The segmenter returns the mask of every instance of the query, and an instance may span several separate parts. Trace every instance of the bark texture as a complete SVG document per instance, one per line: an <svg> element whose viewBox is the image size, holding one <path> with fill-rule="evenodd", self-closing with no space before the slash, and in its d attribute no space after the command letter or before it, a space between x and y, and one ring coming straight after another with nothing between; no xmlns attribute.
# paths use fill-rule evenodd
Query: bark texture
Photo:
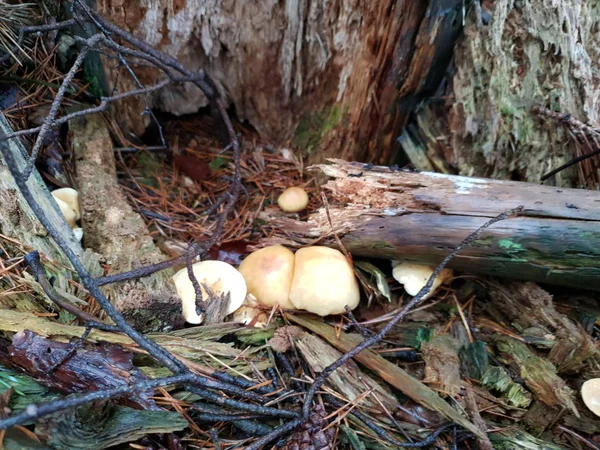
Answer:
<svg viewBox="0 0 600 450"><path fill-rule="evenodd" d="M131 270L141 266L160 262L166 258L155 245L142 218L131 206L118 183L112 143L107 127L101 115L95 114L72 120L69 124L72 151L75 157L78 189L80 194L85 246L100 254L108 275ZM141 330L157 330L181 321L179 301L169 277L173 270L165 270L141 279L128 281L103 288L111 300L120 311Z"/></svg>
<svg viewBox="0 0 600 450"><path fill-rule="evenodd" d="M596 2L581 2L577 0L532 0L524 1L500 0L495 2L490 25L479 29L474 19L468 21L463 38L455 48L456 71L452 80L454 98L449 110L450 144L452 151L447 155L460 174L538 182L543 174L571 159L577 151L568 135L559 123L541 121L531 113L532 106L539 105L574 117L594 127L599 127L600 71L600 4ZM571 186L576 184L577 171L572 170L557 176L558 185ZM593 175L581 173L580 180Z"/></svg>
<svg viewBox="0 0 600 450"><path fill-rule="evenodd" d="M452 46L460 31L462 2L458 0L425 1L391 0L372 2L353 0L220 1L214 0L167 0L132 2L100 0L96 4L99 12L125 29L178 59L190 69L203 69L215 79L241 118L247 120L265 137L277 145L291 144L305 154L320 158L325 155L387 162L399 131L422 92L435 89L452 54ZM206 105L206 100L197 88L187 84L165 88L151 97L151 104L159 109L176 114L191 113ZM143 109L143 99L128 101L120 108L121 118L139 133L144 128L139 112ZM125 73L118 77L112 61L105 61L109 81L118 81L120 91L134 86ZM155 82L159 76L155 71L139 66L140 79L145 83Z"/></svg>
<svg viewBox="0 0 600 450"><path fill-rule="evenodd" d="M137 2L98 0L97 8L103 15L194 69L203 69L213 76L241 118L249 121L262 135L277 145L289 145L310 156L312 161L332 156L388 165L396 153L395 142L418 105L416 120L401 140L403 149L421 170L436 168L463 175L537 182L541 175L580 152L558 124L541 122L531 114L531 106L538 105L568 114L597 127L600 65L600 8L596 3L572 0L484 1L482 15L476 6L463 18L465 2L454 0L426 1L392 0L365 2L354 0L219 1L215 0L144 0ZM175 114L192 113L207 104L201 93L189 84L169 87L151 96L150 105ZM126 102L119 109L122 121L140 133L143 129L143 99ZM571 186L596 173L569 170L556 178L557 185ZM105 61L109 81L117 80L121 91L134 85L124 72L118 79L113 61ZM141 66L138 72L143 83L156 82L159 74ZM447 84L441 84L452 56L454 64Z"/></svg>
<svg viewBox="0 0 600 450"><path fill-rule="evenodd" d="M323 187L334 197L336 205L330 207L333 230L340 235L342 244L352 255L395 260L401 260L436 265L465 238L490 219L508 210L524 206L522 216L500 222L485 230L476 241L452 260L450 267L469 272L600 290L600 249L600 192L559 188L523 183L437 174L396 171L389 168L335 160L333 165L316 166L332 179ZM294 246L321 243L336 245L325 210L321 209L304 223L290 218L265 218L279 231L263 241L264 244L281 243Z"/></svg>

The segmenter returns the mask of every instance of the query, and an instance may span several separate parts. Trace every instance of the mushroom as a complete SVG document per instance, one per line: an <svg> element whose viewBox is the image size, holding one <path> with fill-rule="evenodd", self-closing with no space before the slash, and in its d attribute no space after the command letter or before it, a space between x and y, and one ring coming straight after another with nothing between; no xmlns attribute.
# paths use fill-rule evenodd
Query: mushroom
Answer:
<svg viewBox="0 0 600 450"><path fill-rule="evenodd" d="M433 273L435 269L429 266L409 263L404 263L392 262L393 268L393 278L403 285L405 290L409 295L413 296L417 295L427 282ZM428 293L423 298L427 298L433 294L441 284L447 282L453 275L453 271L449 269L443 269L434 281Z"/></svg>
<svg viewBox="0 0 600 450"><path fill-rule="evenodd" d="M233 313L232 322L241 323L245 325L252 325L257 328L261 328L265 327L270 316L259 308L259 303L255 297L251 294L249 294L240 308L239 308Z"/></svg>
<svg viewBox="0 0 600 450"><path fill-rule="evenodd" d="M299 187L290 187L283 192L278 198L277 202L279 206L283 211L292 213L301 211L307 207L309 200L308 196L305 190Z"/></svg>
<svg viewBox="0 0 600 450"><path fill-rule="evenodd" d="M586 405L589 410L597 416L600 416L600 378L594 378L596 379L591 379L584 382L581 388L581 396L585 405Z"/></svg>
<svg viewBox="0 0 600 450"><path fill-rule="evenodd" d="M243 303L246 297L247 289L245 280L241 273L237 271L234 267L224 262L218 261L202 261L192 265L192 269L195 277L200 285L204 301L209 300L210 297L204 286L205 284L215 296L221 296L229 292L229 304L225 314L230 314L237 310ZM182 302L182 310L184 318L188 323L195 324L199 324L203 322L204 316L196 313L196 297L193 285L187 273L187 268L183 268L172 277L178 295Z"/></svg>
<svg viewBox="0 0 600 450"><path fill-rule="evenodd" d="M320 246L312 246L298 250L295 255L294 272L290 292L290 301L296 308L305 310L322 316L344 313L346 305L351 310L357 307L360 299L359 287L355 277L353 269L343 254L337 250Z"/></svg>
<svg viewBox="0 0 600 450"><path fill-rule="evenodd" d="M74 211L76 216L75 220L79 220L81 216L80 214L79 197L78 193L75 189L66 187L68 188L60 188L55 190L51 192L52 196L56 199L60 199L70 207Z"/></svg>
<svg viewBox="0 0 600 450"><path fill-rule="evenodd" d="M290 309L294 309L293 304L289 300L290 290L294 269L294 254L288 249L282 246L270 246L256 251L247 256L240 265L238 270L244 277L249 293L253 295L259 302L267 306L279 305L283 308Z"/></svg>
<svg viewBox="0 0 600 450"><path fill-rule="evenodd" d="M72 229L77 226L76 221L76 212L65 202L59 198L54 197L54 199L58 206L62 214L65 218L67 222Z"/></svg>

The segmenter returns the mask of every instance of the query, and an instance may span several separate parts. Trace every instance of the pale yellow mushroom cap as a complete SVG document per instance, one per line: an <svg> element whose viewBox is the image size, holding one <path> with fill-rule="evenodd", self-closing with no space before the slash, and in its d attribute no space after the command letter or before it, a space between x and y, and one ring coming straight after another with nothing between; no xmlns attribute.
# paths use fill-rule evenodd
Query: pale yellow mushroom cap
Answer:
<svg viewBox="0 0 600 450"><path fill-rule="evenodd" d="M277 202L279 206L283 211L288 212L297 212L301 211L307 207L309 200L308 196L305 190L299 187L290 187L283 192L278 198Z"/></svg>
<svg viewBox="0 0 600 450"><path fill-rule="evenodd" d="M596 378L588 380L582 385L581 390L581 396L586 407L593 413L598 416L600 416L600 378Z"/></svg>
<svg viewBox="0 0 600 450"><path fill-rule="evenodd" d="M224 262L218 261L202 261L192 265L193 272L201 288L203 296L203 301L209 301L209 297L202 284L207 285L215 295L220 296L228 292L230 293L230 300L226 314L230 314L237 310L243 303L246 296L247 290L245 281L241 273L237 271L234 267ZM178 295L182 302L182 310L184 319L189 323L194 324L200 324L203 320L203 315L196 314L196 298L194 288L187 272L187 268L183 268L172 277Z"/></svg>
<svg viewBox="0 0 600 450"><path fill-rule="evenodd" d="M295 309L289 300L289 296L292 280L294 268L294 254L288 249L282 246L270 246L256 251L247 256L240 265L238 270L244 277L249 293L253 295L259 302L267 306L272 306L277 304L286 309Z"/></svg>
<svg viewBox="0 0 600 450"><path fill-rule="evenodd" d="M423 288L433 273L435 269L429 266L409 263L398 263L393 269L393 278L403 285L405 290L409 295L414 296ZM449 269L443 269L434 281L430 290L423 298L427 298L433 294L443 283L453 276L453 271Z"/></svg>
<svg viewBox="0 0 600 450"><path fill-rule="evenodd" d="M294 273L290 293L290 301L296 308L305 310L322 316L345 313L345 305L352 310L358 306L360 298L359 287L353 269L343 254L337 250L326 247L314 246L298 250L295 255Z"/></svg>
<svg viewBox="0 0 600 450"><path fill-rule="evenodd" d="M65 218L67 222L71 228L75 228L77 226L76 221L76 214L74 210L65 202L59 198L54 197L54 199L58 205L61 212Z"/></svg>
<svg viewBox="0 0 600 450"><path fill-rule="evenodd" d="M75 212L76 218L75 220L79 220L81 216L80 213L79 197L78 192L74 189L66 187L68 188L63 188L57 189L51 192L54 198L58 198L64 202Z"/></svg>

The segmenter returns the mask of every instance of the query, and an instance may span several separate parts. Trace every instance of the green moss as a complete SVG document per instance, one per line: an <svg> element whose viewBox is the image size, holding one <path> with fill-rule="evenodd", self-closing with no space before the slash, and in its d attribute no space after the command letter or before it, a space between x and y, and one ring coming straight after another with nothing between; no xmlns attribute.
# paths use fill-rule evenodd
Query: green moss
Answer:
<svg viewBox="0 0 600 450"><path fill-rule="evenodd" d="M322 137L324 136L340 124L344 113L342 109L339 105L334 105L319 112L305 113L302 117L295 131L294 137L292 141L292 145L297 148L303 150L306 154L310 154L314 149L318 148Z"/></svg>
<svg viewBox="0 0 600 450"><path fill-rule="evenodd" d="M506 252L512 254L526 251L522 246L522 245L514 242L509 239L501 239L498 243L499 247L508 251Z"/></svg>

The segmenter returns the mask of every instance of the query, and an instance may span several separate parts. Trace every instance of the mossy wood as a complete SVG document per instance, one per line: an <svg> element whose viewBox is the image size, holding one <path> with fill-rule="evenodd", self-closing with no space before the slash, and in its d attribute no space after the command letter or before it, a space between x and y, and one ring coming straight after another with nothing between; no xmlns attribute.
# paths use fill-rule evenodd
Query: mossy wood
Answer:
<svg viewBox="0 0 600 450"><path fill-rule="evenodd" d="M334 231L339 235L345 248L356 256L408 261L436 265L465 238L494 216L519 206L525 207L521 215L498 223L483 231L479 238L451 261L450 267L466 272L600 290L600 192L552 187L525 183L465 177L423 172L410 172L332 159L332 164L313 166L332 179L323 187L334 199L329 209ZM266 218L279 232L261 243L282 243L294 246L312 244L318 239L321 244L336 246L326 212L323 208L302 222L288 218Z"/></svg>

